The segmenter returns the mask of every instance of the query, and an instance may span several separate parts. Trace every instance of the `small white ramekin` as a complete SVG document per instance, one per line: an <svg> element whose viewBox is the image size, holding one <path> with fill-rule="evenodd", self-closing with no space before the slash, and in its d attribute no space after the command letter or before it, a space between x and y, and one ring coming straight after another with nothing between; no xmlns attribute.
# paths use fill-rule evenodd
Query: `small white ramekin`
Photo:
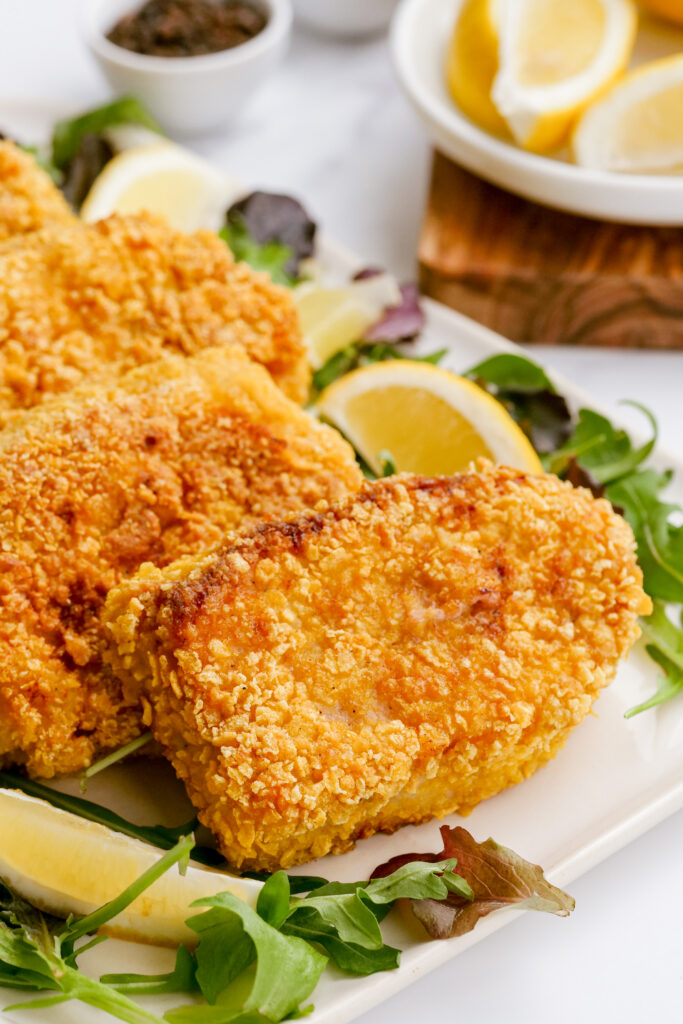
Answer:
<svg viewBox="0 0 683 1024"><path fill-rule="evenodd" d="M298 22L307 26L322 34L343 38L355 38L376 34L386 29L399 0L293 0L295 15Z"/></svg>
<svg viewBox="0 0 683 1024"><path fill-rule="evenodd" d="M118 93L137 96L169 134L183 136L206 134L225 125L238 116L258 88L285 54L291 32L292 15L291 0L257 0L268 16L267 26L249 41L230 49L211 54L189 57L167 57L140 55L111 43L106 36L121 16L142 5L143 0L86 0L83 7L83 24L87 43L113 89Z"/></svg>

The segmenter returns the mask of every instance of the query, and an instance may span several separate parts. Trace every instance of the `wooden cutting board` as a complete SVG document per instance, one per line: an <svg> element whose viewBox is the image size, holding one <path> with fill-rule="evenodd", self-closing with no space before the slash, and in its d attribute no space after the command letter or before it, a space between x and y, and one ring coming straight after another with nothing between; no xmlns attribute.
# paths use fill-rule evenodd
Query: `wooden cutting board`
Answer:
<svg viewBox="0 0 683 1024"><path fill-rule="evenodd" d="M421 290L515 341L667 349L683 348L683 228L652 228L601 222L553 210L505 192L458 167L440 153L435 153L428 202L419 244Z"/></svg>

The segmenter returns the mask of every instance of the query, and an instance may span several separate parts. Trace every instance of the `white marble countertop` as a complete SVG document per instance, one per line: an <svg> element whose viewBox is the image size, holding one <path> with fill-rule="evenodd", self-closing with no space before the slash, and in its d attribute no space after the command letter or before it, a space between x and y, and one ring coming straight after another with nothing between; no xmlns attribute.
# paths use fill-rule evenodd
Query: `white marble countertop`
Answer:
<svg viewBox="0 0 683 1024"><path fill-rule="evenodd" d="M410 1024L425 1013L436 1020L516 1024L562 1024L569 1021L677 1024L683 1019L683 960L681 956L683 813L678 814L572 885L578 909L567 922L530 913L362 1018L365 1024ZM374 263L383 263L404 277L412 276L417 235L426 191L429 157L425 133L394 84L385 40L342 45L297 33L284 67L261 91L244 117L224 138L206 139L195 146L245 181L301 195L329 233ZM0 0L0 98L47 98L78 110L95 104L109 94L79 37L76 0ZM639 399L657 411L663 445L680 453L683 437L683 354L543 348L537 351L548 364L561 370L609 407L624 397Z"/></svg>

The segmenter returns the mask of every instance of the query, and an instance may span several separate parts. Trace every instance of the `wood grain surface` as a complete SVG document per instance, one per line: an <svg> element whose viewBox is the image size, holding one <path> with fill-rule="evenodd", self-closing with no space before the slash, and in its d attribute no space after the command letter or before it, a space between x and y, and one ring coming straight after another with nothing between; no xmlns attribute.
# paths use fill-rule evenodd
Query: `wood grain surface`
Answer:
<svg viewBox="0 0 683 1024"><path fill-rule="evenodd" d="M666 349L683 348L683 229L641 227L601 222L553 210L513 195L478 178L436 153L428 202L419 245L420 278L423 292L470 316L515 341Z"/></svg>

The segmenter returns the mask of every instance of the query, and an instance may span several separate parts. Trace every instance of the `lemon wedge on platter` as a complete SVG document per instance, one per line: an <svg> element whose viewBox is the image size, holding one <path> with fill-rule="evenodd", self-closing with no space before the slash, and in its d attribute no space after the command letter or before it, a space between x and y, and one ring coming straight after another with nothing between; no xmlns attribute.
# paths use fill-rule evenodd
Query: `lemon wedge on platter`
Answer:
<svg viewBox="0 0 683 1024"><path fill-rule="evenodd" d="M46 802L12 790L0 790L0 877L14 890L38 908L62 917L88 914L120 893L163 856L163 851L54 807ZM109 922L103 931L116 937L162 945L196 944L196 935L183 922L198 911L190 909L194 900L228 891L253 906L262 885L257 882L190 865L183 876L174 867L156 881L124 911Z"/></svg>
<svg viewBox="0 0 683 1024"><path fill-rule="evenodd" d="M329 359L348 345L361 339L366 330L381 317L384 311L400 302L401 292L395 280L390 274L380 274L337 288L329 288L311 284L302 284L293 292L301 326L313 370L318 369Z"/></svg>
<svg viewBox="0 0 683 1024"><path fill-rule="evenodd" d="M550 152L565 144L580 113L606 90L624 71L631 56L637 25L637 13L633 0L572 0L566 3L555 0L496 0L499 41L499 66L491 91L492 100L519 145L535 152Z"/></svg>
<svg viewBox="0 0 683 1024"><path fill-rule="evenodd" d="M114 214L136 214L144 211L163 216L174 229L185 232L192 232L202 228L217 230L223 225L226 210L244 190L235 182L207 162L183 148L167 141L160 141L123 149L105 167L94 183L81 208L81 217L86 221L96 221Z"/></svg>
<svg viewBox="0 0 683 1024"><path fill-rule="evenodd" d="M681 173L683 167L683 54L643 65L632 72L616 85L581 118L574 135L573 146L576 161L581 166L600 170L639 173Z"/></svg>
<svg viewBox="0 0 683 1024"><path fill-rule="evenodd" d="M466 470L473 460L483 457L530 472L542 472L540 461L526 436L499 403L471 381L426 363L403 360L378 363L359 369L341 378L322 392L315 407L316 413L339 429L349 440L374 472L381 474L383 470L382 452L388 452L397 470L427 475L446 475Z"/></svg>

